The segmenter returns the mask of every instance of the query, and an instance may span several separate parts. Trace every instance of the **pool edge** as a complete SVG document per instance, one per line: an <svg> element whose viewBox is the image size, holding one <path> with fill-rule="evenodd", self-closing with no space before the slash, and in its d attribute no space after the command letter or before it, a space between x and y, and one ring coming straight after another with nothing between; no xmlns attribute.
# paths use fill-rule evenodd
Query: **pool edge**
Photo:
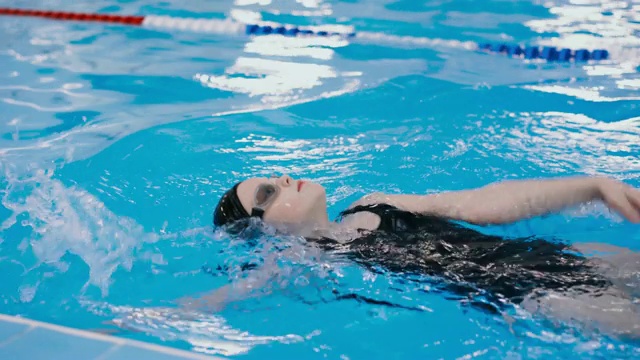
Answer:
<svg viewBox="0 0 640 360"><path fill-rule="evenodd" d="M94 359L101 359L106 357L110 359L119 359L113 356L114 351L130 347L136 350L141 350L150 353L162 354L168 356L172 356L178 359L182 359L225 360L222 358L173 348L165 346L148 343L140 341L127 339L63 326L0 313L0 331L4 328L7 323L14 325L23 325L22 329L4 338L0 338L0 349L3 349L22 338L34 335L28 335L36 329L41 329L63 335L67 341L73 338L81 338L76 341L89 341L105 343L109 344L106 350L98 354L94 355ZM25 358L33 358L27 354L25 349Z"/></svg>

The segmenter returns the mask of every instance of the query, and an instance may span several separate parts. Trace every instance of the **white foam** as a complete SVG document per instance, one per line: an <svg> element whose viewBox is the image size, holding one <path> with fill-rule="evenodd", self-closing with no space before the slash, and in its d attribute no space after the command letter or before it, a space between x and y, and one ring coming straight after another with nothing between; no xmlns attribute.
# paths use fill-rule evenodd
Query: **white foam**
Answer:
<svg viewBox="0 0 640 360"><path fill-rule="evenodd" d="M108 209L99 199L77 186L67 186L60 181L52 178L54 172L36 171L31 175L20 177L15 176L6 168L0 168L4 171L7 187L2 197L2 205L13 212L0 226L0 231L4 232L15 226L24 226L32 229L26 243L39 262L32 269L44 264L53 265L64 271L66 265L62 258L68 253L76 255L89 266L89 278L84 288L92 285L99 287L103 295L107 294L113 273L119 268L130 270L134 259L134 254L144 243L157 241L156 235L145 232L143 228L132 219L117 215ZM23 294L26 299L32 299L36 290L35 284L31 284L28 292Z"/></svg>

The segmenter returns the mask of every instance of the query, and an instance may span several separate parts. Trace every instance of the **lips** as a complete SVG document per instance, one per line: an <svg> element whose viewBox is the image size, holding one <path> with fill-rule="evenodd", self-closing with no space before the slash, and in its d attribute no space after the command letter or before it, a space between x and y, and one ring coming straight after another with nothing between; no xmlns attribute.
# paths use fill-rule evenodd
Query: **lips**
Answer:
<svg viewBox="0 0 640 360"><path fill-rule="evenodd" d="M303 181L298 181L298 184L297 187L299 193L302 187L305 182Z"/></svg>

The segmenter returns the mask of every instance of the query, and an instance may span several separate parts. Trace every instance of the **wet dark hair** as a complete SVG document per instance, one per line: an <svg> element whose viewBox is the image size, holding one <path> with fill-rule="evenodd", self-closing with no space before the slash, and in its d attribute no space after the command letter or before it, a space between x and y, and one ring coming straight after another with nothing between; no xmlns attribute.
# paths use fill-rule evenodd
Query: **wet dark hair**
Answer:
<svg viewBox="0 0 640 360"><path fill-rule="evenodd" d="M237 222L240 220L249 219L250 215L243 206L237 194L237 189L240 183L239 181L221 197L215 209L213 216L213 223L215 227L227 226Z"/></svg>
<svg viewBox="0 0 640 360"><path fill-rule="evenodd" d="M387 204L357 206L341 212L338 219L364 210L380 216L381 221L376 231L363 231L361 236L346 243L324 237L317 239L305 237L307 241L312 242L322 249L345 257L375 273L401 276L402 282L416 282L428 284L431 291L445 293L447 299L456 300L480 310L499 315L510 304L519 304L529 296L535 298L549 291L565 291L573 289L596 296L612 286L612 282L598 272L587 258L577 252L567 243L553 239L545 239L533 237L513 238L486 234L441 217L404 211ZM258 243L253 241L261 228L251 226L251 216L244 208L237 197L237 184L223 195L215 211L214 222L217 226L226 225L226 231L247 240L246 244L253 247ZM348 299L395 306L391 303L359 298L357 294L338 295L338 300ZM246 263L247 269L254 265ZM247 229L257 229L254 233Z"/></svg>

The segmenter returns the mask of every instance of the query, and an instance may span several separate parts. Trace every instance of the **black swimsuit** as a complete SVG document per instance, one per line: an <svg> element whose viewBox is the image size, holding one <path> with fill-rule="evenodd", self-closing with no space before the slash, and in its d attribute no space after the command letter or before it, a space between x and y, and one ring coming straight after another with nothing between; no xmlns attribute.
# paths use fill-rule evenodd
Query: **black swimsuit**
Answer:
<svg viewBox="0 0 640 360"><path fill-rule="evenodd" d="M585 258L563 243L533 238L509 239L484 234L439 217L411 213L386 204L353 207L341 213L341 217L365 211L380 216L381 222L375 231L364 231L362 236L346 244L340 244L327 239L321 242L327 248L347 247L347 255L354 260L372 269L381 267L395 273L433 276L439 279L437 288L455 297L488 310L503 306L505 300L515 303L521 302L526 295L546 290L581 290L591 292L601 290L611 285L608 280L595 272Z"/></svg>

